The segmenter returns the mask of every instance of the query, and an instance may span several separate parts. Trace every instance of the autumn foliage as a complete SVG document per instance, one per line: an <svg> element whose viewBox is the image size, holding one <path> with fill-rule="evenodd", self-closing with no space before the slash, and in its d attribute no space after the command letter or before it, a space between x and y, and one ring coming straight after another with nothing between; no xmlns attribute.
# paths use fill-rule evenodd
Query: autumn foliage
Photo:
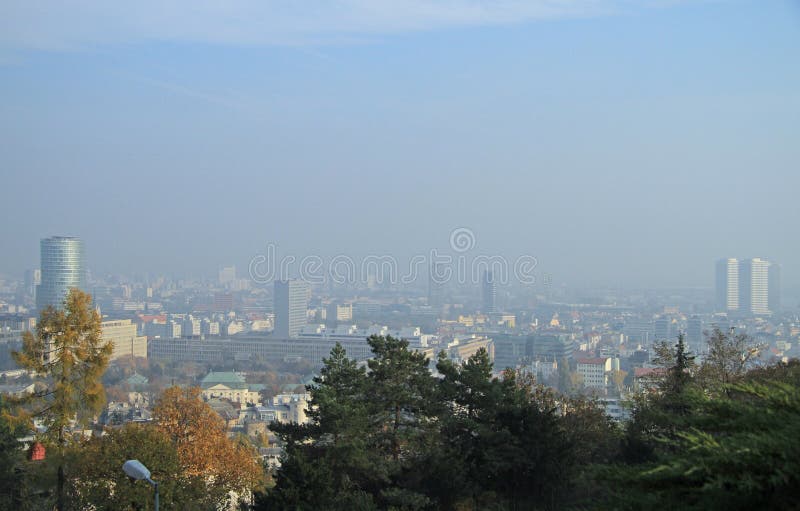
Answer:
<svg viewBox="0 0 800 511"><path fill-rule="evenodd" d="M168 437L176 448L182 469L184 474L189 477L198 476L205 478L210 490L244 491L259 487L263 481L263 471L258 463L256 454L251 446L235 442L226 436L224 421L200 398L200 389L196 387L188 388L172 387L165 390L154 409L155 426Z"/></svg>

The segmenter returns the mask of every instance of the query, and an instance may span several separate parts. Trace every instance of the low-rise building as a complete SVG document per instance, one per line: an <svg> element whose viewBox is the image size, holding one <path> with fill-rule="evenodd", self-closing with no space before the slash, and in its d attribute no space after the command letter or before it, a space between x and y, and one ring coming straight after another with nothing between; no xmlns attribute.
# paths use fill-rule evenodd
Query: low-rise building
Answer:
<svg viewBox="0 0 800 511"><path fill-rule="evenodd" d="M612 369L612 359L608 357L598 357L596 358L581 358L577 359L577 371L582 378L584 386L588 388L606 389L608 384L608 374Z"/></svg>
<svg viewBox="0 0 800 511"><path fill-rule="evenodd" d="M147 337L137 335L137 326L129 319L123 320L110 320L101 322L101 339L105 342L109 342L113 343L113 350L110 358L111 362L124 356L147 357Z"/></svg>
<svg viewBox="0 0 800 511"><path fill-rule="evenodd" d="M264 386L253 384L248 384L241 374L233 372L211 372L202 379L201 384L201 392L204 400L208 401L212 399L225 399L243 405L248 403L257 404L261 402L260 391Z"/></svg>

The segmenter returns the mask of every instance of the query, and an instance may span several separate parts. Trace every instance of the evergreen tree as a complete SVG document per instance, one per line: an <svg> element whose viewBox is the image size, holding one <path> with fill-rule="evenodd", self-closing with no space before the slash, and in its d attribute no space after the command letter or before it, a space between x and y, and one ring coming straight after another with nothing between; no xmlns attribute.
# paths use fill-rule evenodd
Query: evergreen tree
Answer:
<svg viewBox="0 0 800 511"><path fill-rule="evenodd" d="M374 355L368 362L369 372L370 398L369 402L375 436L375 446L382 453L396 462L413 455L415 444L423 436L432 412L435 381L428 370L428 361L424 354L409 349L407 341L389 336L371 336L368 340Z"/></svg>
<svg viewBox="0 0 800 511"><path fill-rule="evenodd" d="M441 478L441 483L433 486L432 490L443 509L452 509L460 499L465 499L476 505L482 494L488 490L493 469L488 464L493 428L498 410L496 406L500 399L500 385L497 379L492 377L492 366L487 351L481 348L463 364L454 363L441 353L436 368L442 375L439 385L438 400L444 405L440 413L439 450L433 451L432 462Z"/></svg>
<svg viewBox="0 0 800 511"><path fill-rule="evenodd" d="M274 423L271 427L283 440L285 449L281 467L275 478L275 486L267 495L259 497L256 509L322 509L341 510L374 508L373 498L387 482L384 465L368 447L367 443L373 431L368 411L371 394L365 369L347 357L345 350L338 342L328 358L324 359L320 375L308 389L311 394L308 413L313 423L307 425Z"/></svg>
<svg viewBox="0 0 800 511"><path fill-rule="evenodd" d="M765 383L739 383L728 388L730 397L710 397L698 392L691 414L681 418L682 429L673 436L660 438L661 445L652 460L641 464L624 464L607 466L600 471L609 493L608 498L597 503L597 509L645 510L658 508L662 509L711 510L797 509L800 505L800 390L797 386L780 382Z"/></svg>
<svg viewBox="0 0 800 511"><path fill-rule="evenodd" d="M436 379L430 374L427 357L422 353L409 349L407 341L389 336L372 336L367 339L375 356L368 361L368 383L370 391L368 406L371 432L368 439L371 455L378 460L389 483L383 487L376 497L381 505L403 509L419 509L428 505L428 498L423 494L420 475L417 469L423 463L436 439L436 411L439 404L435 398Z"/></svg>

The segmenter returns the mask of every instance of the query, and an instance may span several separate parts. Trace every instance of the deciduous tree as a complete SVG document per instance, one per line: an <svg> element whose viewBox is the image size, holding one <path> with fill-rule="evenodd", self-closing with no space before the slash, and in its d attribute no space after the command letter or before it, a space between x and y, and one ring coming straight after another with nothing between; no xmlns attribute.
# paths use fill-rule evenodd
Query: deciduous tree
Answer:
<svg viewBox="0 0 800 511"><path fill-rule="evenodd" d="M166 434L176 448L183 473L188 477L203 477L207 484L207 490L222 499L231 491L243 494L259 488L263 483L263 471L257 462L255 453L250 446L231 441L226 435L224 421L200 398L200 389L196 387L186 388L172 387L165 390L154 407L153 414L157 428Z"/></svg>
<svg viewBox="0 0 800 511"><path fill-rule="evenodd" d="M12 353L17 364L22 368L32 371L45 378L46 384L43 388L18 400L17 417L29 423L34 416L41 420L46 429L41 436L60 452L70 439L67 433L74 420L85 423L100 411L105 402L105 394L101 379L114 346L102 341L99 312L91 308L91 296L77 289L71 289L62 308L49 307L42 311L35 333L24 332L22 351ZM64 510L64 498L63 493L65 478L63 465L58 466L57 509Z"/></svg>
<svg viewBox="0 0 800 511"><path fill-rule="evenodd" d="M163 511L184 509L211 510L216 509L218 503L208 497L203 478L187 476L181 467L177 451L169 436L157 428L150 425L127 424L121 428L108 430L105 435L84 441L78 448L73 448L69 454L72 466L69 492L72 509L148 509L153 497L153 488L144 482L131 481L120 468L127 459L138 459L150 470L152 479L159 482L160 504Z"/></svg>
<svg viewBox="0 0 800 511"><path fill-rule="evenodd" d="M698 378L705 389L713 393L727 392L728 386L741 380L745 373L755 365L756 358L763 347L752 338L744 332L737 332L732 328L727 333L716 327L707 335L708 351L698 372Z"/></svg>

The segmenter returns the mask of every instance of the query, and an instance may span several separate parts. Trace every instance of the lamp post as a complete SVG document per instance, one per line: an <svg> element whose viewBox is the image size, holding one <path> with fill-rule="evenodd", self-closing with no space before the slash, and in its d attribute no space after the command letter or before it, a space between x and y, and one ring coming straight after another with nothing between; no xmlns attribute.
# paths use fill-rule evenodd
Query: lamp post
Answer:
<svg viewBox="0 0 800 511"><path fill-rule="evenodd" d="M154 487L155 496L154 505L155 511L159 511L159 483L152 480L150 471L140 462L137 460L127 460L123 465L123 471L130 477L137 480L145 480Z"/></svg>

